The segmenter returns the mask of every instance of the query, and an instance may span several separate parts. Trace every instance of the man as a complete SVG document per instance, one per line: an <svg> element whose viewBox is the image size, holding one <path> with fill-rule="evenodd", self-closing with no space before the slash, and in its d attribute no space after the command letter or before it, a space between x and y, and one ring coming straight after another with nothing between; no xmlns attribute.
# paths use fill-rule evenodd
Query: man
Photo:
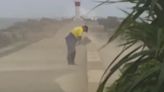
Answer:
<svg viewBox="0 0 164 92"><path fill-rule="evenodd" d="M73 65L75 64L75 60L74 62L75 59L76 51L76 46L77 42L79 42L82 38L84 32L88 32L88 26L84 25L82 26L76 27L67 35L65 39L66 41L68 52L67 58L68 62L68 64Z"/></svg>

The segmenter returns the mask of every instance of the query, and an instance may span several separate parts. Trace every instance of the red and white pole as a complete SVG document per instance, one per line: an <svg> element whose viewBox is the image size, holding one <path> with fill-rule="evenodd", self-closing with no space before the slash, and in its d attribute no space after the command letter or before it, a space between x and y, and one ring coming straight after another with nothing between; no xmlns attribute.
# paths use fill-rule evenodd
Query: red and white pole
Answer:
<svg viewBox="0 0 164 92"><path fill-rule="evenodd" d="M80 4L81 6L80 0L75 0L75 18L80 18Z"/></svg>

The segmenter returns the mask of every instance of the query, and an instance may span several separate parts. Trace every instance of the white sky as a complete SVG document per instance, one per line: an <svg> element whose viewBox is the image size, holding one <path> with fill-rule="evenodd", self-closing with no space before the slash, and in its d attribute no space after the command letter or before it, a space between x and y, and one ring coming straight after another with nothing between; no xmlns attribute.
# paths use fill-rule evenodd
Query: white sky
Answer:
<svg viewBox="0 0 164 92"><path fill-rule="evenodd" d="M74 16L74 0L0 0L0 17L6 17L23 18L30 18L47 17L52 17L50 18L57 17L70 17ZM127 10L127 7L130 7L131 5L127 3L123 3L125 4L121 4L105 5L101 6L92 12L89 16L93 16L91 15L104 17L109 16L116 16L121 17L125 16L123 12L118 9L119 8ZM81 10L82 14L83 14L87 12L96 5L99 4L92 0L81 0Z"/></svg>

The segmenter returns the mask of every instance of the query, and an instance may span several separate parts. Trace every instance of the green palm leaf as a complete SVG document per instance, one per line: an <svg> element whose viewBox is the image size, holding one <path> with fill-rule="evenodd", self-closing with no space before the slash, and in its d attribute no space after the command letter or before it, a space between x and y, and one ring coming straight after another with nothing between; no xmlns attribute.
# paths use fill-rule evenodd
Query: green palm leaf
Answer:
<svg viewBox="0 0 164 92"><path fill-rule="evenodd" d="M115 87L109 92L150 92L152 89L152 92L162 92L162 88L164 83L164 52L164 18L163 19L164 13L164 2L161 0L121 0L126 2L136 3L136 5L131 13L124 12L128 15L121 24L105 45L104 44L102 48L112 41L121 36L122 37L126 40L125 43L124 43L119 46L124 46L123 50L119 53L109 65L105 71L103 75L99 86L97 92L103 92L104 88L105 87L108 80L114 72L116 72L122 66L124 66L123 73L120 79L115 82L112 87ZM134 49L119 60L117 59L127 50L138 42L139 42L144 45L141 45ZM146 17L147 19L140 18L140 17L144 12L148 12L149 14L150 15ZM147 66L151 65L152 61L155 62L153 66L149 67ZM139 67L145 67L145 70L143 70ZM127 65L125 64L130 63L132 64ZM128 79L134 79L129 81L128 80ZM118 61L116 64L114 62ZM149 82L153 82L154 83L149 83ZM151 79L155 78L155 80ZM158 77L158 81L156 80Z"/></svg>

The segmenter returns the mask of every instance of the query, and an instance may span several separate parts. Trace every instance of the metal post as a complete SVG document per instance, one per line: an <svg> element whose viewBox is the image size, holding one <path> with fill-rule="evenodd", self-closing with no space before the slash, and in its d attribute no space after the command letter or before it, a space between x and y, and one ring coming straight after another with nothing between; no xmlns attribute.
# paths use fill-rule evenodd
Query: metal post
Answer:
<svg viewBox="0 0 164 92"><path fill-rule="evenodd" d="M81 6L80 0L76 0L74 1L75 3L75 20L78 19L80 19L80 4Z"/></svg>

